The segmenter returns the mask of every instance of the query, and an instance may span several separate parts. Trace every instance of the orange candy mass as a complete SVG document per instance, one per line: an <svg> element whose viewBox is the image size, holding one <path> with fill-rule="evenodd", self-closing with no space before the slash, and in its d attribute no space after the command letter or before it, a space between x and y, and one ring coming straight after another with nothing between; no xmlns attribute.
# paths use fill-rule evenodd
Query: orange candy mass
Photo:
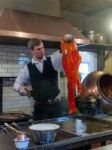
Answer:
<svg viewBox="0 0 112 150"><path fill-rule="evenodd" d="M62 39L61 43L62 59L62 65L65 72L66 78L67 76L68 90L68 100L69 114L76 112L76 107L75 103L74 94L76 91L76 89L79 95L81 91L81 87L79 73L78 71L81 60L81 58L77 49L77 48L76 44L74 40L67 42L63 40L65 39Z"/></svg>

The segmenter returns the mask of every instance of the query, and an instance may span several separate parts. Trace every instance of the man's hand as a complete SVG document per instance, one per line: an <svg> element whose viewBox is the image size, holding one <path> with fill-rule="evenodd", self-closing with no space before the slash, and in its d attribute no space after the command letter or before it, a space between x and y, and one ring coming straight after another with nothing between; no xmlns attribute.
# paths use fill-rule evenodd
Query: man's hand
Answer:
<svg viewBox="0 0 112 150"><path fill-rule="evenodd" d="M20 95L25 96L29 96L30 94L30 90L25 86L20 86L20 87L19 91Z"/></svg>

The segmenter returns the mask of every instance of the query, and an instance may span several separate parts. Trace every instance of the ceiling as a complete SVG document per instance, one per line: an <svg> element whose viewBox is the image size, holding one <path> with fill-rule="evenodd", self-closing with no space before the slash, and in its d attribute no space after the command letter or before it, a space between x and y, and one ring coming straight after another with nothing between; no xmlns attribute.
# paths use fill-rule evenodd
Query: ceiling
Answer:
<svg viewBox="0 0 112 150"><path fill-rule="evenodd" d="M60 0L61 4L61 8L62 10L71 11L79 13L82 13L86 15L94 15L98 13L103 12L107 10L112 8L112 0Z"/></svg>
<svg viewBox="0 0 112 150"><path fill-rule="evenodd" d="M46 2L45 4L45 0L0 0L0 9L7 8L12 8L24 10L29 11L35 11L33 12L40 11L41 13L41 7L45 8L44 10L48 8L46 7L50 5L48 4L55 5L56 5L56 2L60 2L61 10L66 11L64 10L69 11L71 11L79 13L82 13L88 15L93 15L100 12L104 12L104 11L112 8L112 0L57 0L51 1L53 0L48 0L47 4ZM51 8L52 10L52 7Z"/></svg>

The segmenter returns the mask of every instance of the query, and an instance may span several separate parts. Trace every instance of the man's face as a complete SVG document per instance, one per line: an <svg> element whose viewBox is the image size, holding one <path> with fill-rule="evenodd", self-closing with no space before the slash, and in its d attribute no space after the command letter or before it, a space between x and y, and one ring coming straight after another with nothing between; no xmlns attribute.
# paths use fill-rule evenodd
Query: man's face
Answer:
<svg viewBox="0 0 112 150"><path fill-rule="evenodd" d="M42 59L43 57L44 55L45 57L45 52L43 43L42 43L38 46L34 46L33 50L32 48L31 51L33 58L38 59Z"/></svg>

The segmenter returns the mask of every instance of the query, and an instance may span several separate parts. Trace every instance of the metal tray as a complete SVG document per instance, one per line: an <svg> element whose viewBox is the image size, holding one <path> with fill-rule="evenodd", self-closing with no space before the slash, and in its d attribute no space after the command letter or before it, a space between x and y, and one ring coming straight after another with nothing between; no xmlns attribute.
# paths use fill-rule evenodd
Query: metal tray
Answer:
<svg viewBox="0 0 112 150"><path fill-rule="evenodd" d="M112 130L112 122L97 118L95 118L83 115L75 115L77 116L70 117L68 121L68 118L66 121L66 119L59 122L57 123L60 124L61 128L64 129L64 130L77 135L86 135L98 133L102 133L107 132Z"/></svg>

